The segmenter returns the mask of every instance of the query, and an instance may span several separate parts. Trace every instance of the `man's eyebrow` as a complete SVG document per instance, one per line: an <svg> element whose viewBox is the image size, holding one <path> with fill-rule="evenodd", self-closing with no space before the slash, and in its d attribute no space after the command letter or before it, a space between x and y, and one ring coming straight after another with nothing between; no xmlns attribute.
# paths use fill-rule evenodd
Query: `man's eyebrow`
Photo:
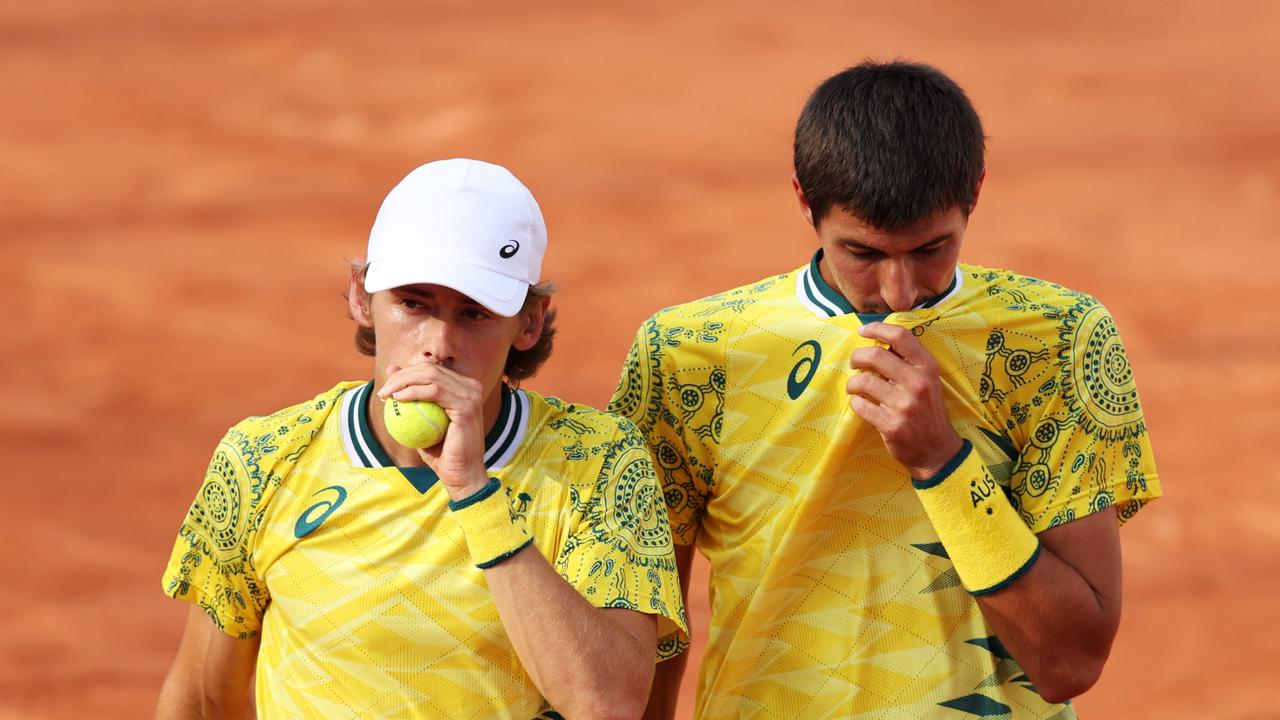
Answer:
<svg viewBox="0 0 1280 720"><path fill-rule="evenodd" d="M398 287L393 290L398 294L416 296L426 298L434 298L435 294L429 290L416 289L412 287Z"/></svg>
<svg viewBox="0 0 1280 720"><path fill-rule="evenodd" d="M852 238L844 238L837 241L841 244L852 248L876 252L884 252L879 248L868 245ZM954 232L946 232L915 246L912 250L922 248L952 239L954 236Z"/></svg>
<svg viewBox="0 0 1280 720"><path fill-rule="evenodd" d="M951 239L955 236L955 232L947 232L939 235L928 241L916 246L917 249L940 243Z"/></svg>
<svg viewBox="0 0 1280 720"><path fill-rule="evenodd" d="M401 295L412 296L428 299L435 299L437 294L433 291L428 289L420 289L410 286L394 288L394 291ZM479 307L485 307L482 303L462 293L458 293L460 304L473 305Z"/></svg>
<svg viewBox="0 0 1280 720"><path fill-rule="evenodd" d="M845 238L838 241L839 243L848 247L871 251L879 251L879 249L850 238Z"/></svg>

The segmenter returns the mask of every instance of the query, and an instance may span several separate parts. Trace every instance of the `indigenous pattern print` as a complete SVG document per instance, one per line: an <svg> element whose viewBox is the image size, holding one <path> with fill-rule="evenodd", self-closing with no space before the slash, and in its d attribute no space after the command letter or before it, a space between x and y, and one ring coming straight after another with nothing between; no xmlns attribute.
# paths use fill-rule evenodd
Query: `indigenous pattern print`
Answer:
<svg viewBox="0 0 1280 720"><path fill-rule="evenodd" d="M396 468L367 423L372 383L343 383L305 404L236 424L220 443L180 532L162 583L167 594L200 605L223 632L239 638L260 637L256 702L263 717L558 717L540 695L508 640L480 570L471 562L462 533L447 508L448 497L429 468ZM687 628L665 507L646 445L631 421L526 391L505 389L499 420L485 443L487 471L501 481L513 514L526 518L538 549L570 584L597 607L627 608L658 616L661 657L687 646Z"/></svg>
<svg viewBox="0 0 1280 720"><path fill-rule="evenodd" d="M166 574L165 592L172 597L194 597L222 632L244 639L257 636L261 626L261 617L269 601L269 593L256 570L250 548L269 498L304 449L308 448L319 426L312 416L326 417L338 396L333 390L308 403L259 418L252 418L229 430L215 451L203 483L182 527L173 553L178 560Z"/></svg>
<svg viewBox="0 0 1280 720"><path fill-rule="evenodd" d="M985 370L980 380L980 397L991 415L1005 418L1005 437L1018 438L1020 451L1011 480L1012 496L1026 523L1038 531L1117 504L1114 479L1126 479L1125 500L1116 507L1120 520L1130 519L1147 499L1147 431L1128 359L1112 317L1094 298L1051 283L1010 273L986 270L976 280L986 284L999 312L1011 318L1025 313L1056 329L1056 334L1021 332L1014 323L992 329L987 337ZM1047 507L1036 513L1027 498L1038 498L1064 489L1074 498L1088 496L1087 506Z"/></svg>
<svg viewBox="0 0 1280 720"><path fill-rule="evenodd" d="M865 322L883 321L909 328L939 363L947 412L1030 529L1037 533L1092 513L1112 510L1122 523L1161 492L1128 359L1110 316L1095 299L1054 284L1000 270L961 265L948 292L919 309L887 315L859 315L820 277L820 252L810 264L786 275L658 312L638 330L610 408L634 420L653 452L676 543L696 545L711 563L714 604L697 700L697 717L852 718L993 716L1059 720L1074 717L1072 707L1045 703L983 619L922 508L905 470L888 454L877 431L850 411L845 388L852 350L872 343L856 333Z"/></svg>

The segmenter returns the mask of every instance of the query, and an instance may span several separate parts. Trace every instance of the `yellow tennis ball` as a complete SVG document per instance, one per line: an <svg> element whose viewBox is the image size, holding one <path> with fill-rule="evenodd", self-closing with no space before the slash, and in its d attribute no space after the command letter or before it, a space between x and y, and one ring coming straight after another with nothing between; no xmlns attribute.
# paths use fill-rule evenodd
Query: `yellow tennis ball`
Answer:
<svg viewBox="0 0 1280 720"><path fill-rule="evenodd" d="M427 448L438 444L443 440L450 421L444 410L437 404L426 401L411 401L401 402L389 397L384 404L384 421L389 432L396 441L405 446L413 448Z"/></svg>

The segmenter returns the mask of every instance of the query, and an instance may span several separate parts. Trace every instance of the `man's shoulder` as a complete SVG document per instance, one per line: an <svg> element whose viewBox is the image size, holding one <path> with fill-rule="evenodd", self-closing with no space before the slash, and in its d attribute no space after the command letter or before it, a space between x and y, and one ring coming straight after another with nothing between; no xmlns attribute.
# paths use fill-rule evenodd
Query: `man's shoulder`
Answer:
<svg viewBox="0 0 1280 720"><path fill-rule="evenodd" d="M769 277L722 292L662 309L655 313L642 325L637 340L638 346L653 362L685 364L719 363L725 352L732 327L784 321L802 316L808 316L808 312L796 298L795 288L798 270Z"/></svg>
<svg viewBox="0 0 1280 720"><path fill-rule="evenodd" d="M632 421L616 413L595 408L584 404L569 402L553 396L546 396L526 390L531 406L531 414L545 435L543 441L555 438L565 444L595 444L609 442L639 433Z"/></svg>
<svg viewBox="0 0 1280 720"><path fill-rule="evenodd" d="M593 478L613 475L638 462L650 469L652 460L643 436L633 421L617 413L559 399L528 393L533 411L532 416L538 428L534 441L540 444L540 456L546 461L565 463L582 471L574 482L593 482Z"/></svg>
<svg viewBox="0 0 1280 720"><path fill-rule="evenodd" d="M555 465L557 474L566 483L577 488L586 497L594 495L609 483L623 482L634 489L637 483L657 485L650 450L638 428L631 420L613 412L527 392L532 410L531 415L538 429L532 440L538 444L537 459L529 458L534 462L545 467Z"/></svg>
<svg viewBox="0 0 1280 720"><path fill-rule="evenodd" d="M309 447L346 390L359 383L343 383L305 402L296 404L268 415L247 417L230 428L215 449L201 486L179 532L180 537L167 575L167 591L174 596L185 595L192 589L190 575L199 574L199 553L213 557L222 576L240 576L251 571L250 549L272 498ZM244 606L242 600L240 606L231 608L243 638L257 632L255 623L245 624ZM261 587L254 585L246 591L256 602L262 598Z"/></svg>
<svg viewBox="0 0 1280 720"><path fill-rule="evenodd" d="M760 309L761 304L781 298L794 297L794 283L797 270L764 278L760 280L700 298L664 308L651 316L650 322L661 327L674 327L709 321L724 321Z"/></svg>
<svg viewBox="0 0 1280 720"><path fill-rule="evenodd" d="M230 452L251 472L285 463L292 465L312 446L326 421L339 405L346 391L365 383L359 382L342 382L310 399L264 415L247 417L232 426L225 434L220 444L220 451Z"/></svg>
<svg viewBox="0 0 1280 720"><path fill-rule="evenodd" d="M1007 270L966 264L960 265L964 286L959 304L961 309L981 314L991 326L1036 334L1048 333L1060 335L1080 326L1083 318L1110 318L1109 312L1098 299L1091 295L1048 280Z"/></svg>
<svg viewBox="0 0 1280 720"><path fill-rule="evenodd" d="M1037 303L1051 303L1057 305L1080 305L1097 306L1101 303L1093 296L1052 281L1004 269L961 263L959 267L964 279L965 287L973 294L1002 300L1013 310L1027 310Z"/></svg>

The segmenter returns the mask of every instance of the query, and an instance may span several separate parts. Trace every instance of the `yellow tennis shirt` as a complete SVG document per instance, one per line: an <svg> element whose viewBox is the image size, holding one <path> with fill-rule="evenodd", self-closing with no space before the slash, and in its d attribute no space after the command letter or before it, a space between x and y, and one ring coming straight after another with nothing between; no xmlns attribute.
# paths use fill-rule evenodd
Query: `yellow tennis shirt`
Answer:
<svg viewBox="0 0 1280 720"><path fill-rule="evenodd" d="M960 436L970 441L1026 525L1035 533L1104 509L1125 520L1161 492L1127 356L1110 314L1093 298L1050 283L1000 270L961 264L947 293L917 310L885 316L859 315L819 274L820 252L809 265L787 274L658 312L639 329L610 409L633 419L652 447L677 544L695 544L710 561L712 614L706 656L700 671L697 714L705 718L1072 718L1071 706L1044 703L962 585L903 468L887 451L877 430L850 411L845 387L852 350L872 342L856 334L862 323L881 320L909 327L940 364L947 411Z"/></svg>
<svg viewBox="0 0 1280 720"><path fill-rule="evenodd" d="M427 468L396 468L366 422L372 383L342 383L309 402L235 425L219 444L199 492L181 528L162 583L168 595L200 605L223 632L239 638L262 636L257 666L256 704L262 717L493 718L527 719L551 711L518 660L479 568L475 567L435 474ZM626 608L657 616L664 655L685 642L686 626L667 519L647 448L632 423L618 417L521 390L504 389L501 415L486 440L485 465L506 491L513 512L525 516L537 548L572 586L597 607Z"/></svg>

